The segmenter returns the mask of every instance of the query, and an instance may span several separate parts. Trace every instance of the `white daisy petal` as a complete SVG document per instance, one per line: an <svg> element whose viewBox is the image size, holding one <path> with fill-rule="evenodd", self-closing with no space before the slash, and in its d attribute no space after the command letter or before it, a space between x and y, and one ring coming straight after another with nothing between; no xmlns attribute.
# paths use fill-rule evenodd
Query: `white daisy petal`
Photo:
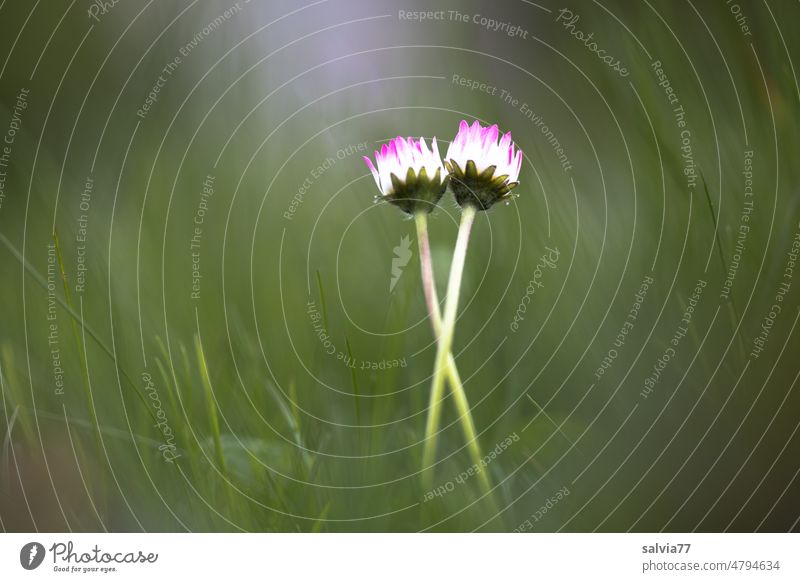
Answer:
<svg viewBox="0 0 800 582"><path fill-rule="evenodd" d="M521 168L522 155L513 142L510 132L503 134L498 143L499 129L497 125L482 127L477 119L471 126L463 119L459 125L459 131L448 148L445 159L455 161L463 170L470 159L474 162L479 173L491 166L496 166L494 176L509 175L508 182L516 182Z"/></svg>
<svg viewBox="0 0 800 582"><path fill-rule="evenodd" d="M375 165L368 158L364 159L372 173L381 192L385 196L394 193L391 178L392 173L400 180L405 180L409 168L413 169L417 176L424 167L429 178L433 178L438 169L442 178L447 174L441 159L435 137L432 142L433 148L429 149L423 138L416 140L410 137L406 138L398 136L382 146L380 151L375 151Z"/></svg>

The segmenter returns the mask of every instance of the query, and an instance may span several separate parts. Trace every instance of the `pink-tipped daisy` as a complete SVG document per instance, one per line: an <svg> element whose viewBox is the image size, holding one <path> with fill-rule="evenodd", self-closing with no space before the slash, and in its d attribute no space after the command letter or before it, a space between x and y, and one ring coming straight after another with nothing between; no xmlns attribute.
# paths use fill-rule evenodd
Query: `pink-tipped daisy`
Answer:
<svg viewBox="0 0 800 582"><path fill-rule="evenodd" d="M420 211L431 212L444 194L449 179L448 174L443 165L435 137L429 149L423 138L416 140L410 137L405 138L398 136L382 146L380 150L375 152L375 165L368 156L363 158L371 171L383 199L397 206L406 213L411 214Z"/></svg>
<svg viewBox="0 0 800 582"><path fill-rule="evenodd" d="M457 136L450 144L445 159L445 165L450 173L452 190L458 203L463 207L468 204L475 206L479 210L486 210L499 201L509 201L512 197L510 191L519 184L518 179L522 161L522 152L515 148L510 132L504 134L498 141L499 133L498 126L482 127L477 120L470 126L467 121L461 120Z"/></svg>

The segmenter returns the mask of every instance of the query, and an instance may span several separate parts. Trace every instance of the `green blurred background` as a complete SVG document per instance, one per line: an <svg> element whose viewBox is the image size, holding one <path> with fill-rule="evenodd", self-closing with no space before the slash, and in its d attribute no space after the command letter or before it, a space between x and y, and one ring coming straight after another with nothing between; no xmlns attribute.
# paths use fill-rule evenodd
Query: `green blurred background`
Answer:
<svg viewBox="0 0 800 582"><path fill-rule="evenodd" d="M0 523L6 531L420 531L797 531L800 458L797 324L800 282L792 279L800 217L797 2L525 2L209 1L29 2L0 2L0 127L7 156L0 209L0 377L2 381ZM420 485L422 441L435 348L426 318L413 222L389 205L372 203L377 191L361 157L395 135L438 137L443 155L462 118L500 125L526 154L515 202L479 215L469 249L454 349L485 452L512 440L489 464L495 506L480 493L477 479L456 479L471 466L451 401L447 401L435 472L436 496ZM459 214L449 195L430 219L434 264L443 295ZM392 262L400 256L407 236L412 254L392 288ZM594 49L619 61L625 75L603 62ZM422 22L408 13L436 11ZM555 250L553 266L536 266Z"/></svg>

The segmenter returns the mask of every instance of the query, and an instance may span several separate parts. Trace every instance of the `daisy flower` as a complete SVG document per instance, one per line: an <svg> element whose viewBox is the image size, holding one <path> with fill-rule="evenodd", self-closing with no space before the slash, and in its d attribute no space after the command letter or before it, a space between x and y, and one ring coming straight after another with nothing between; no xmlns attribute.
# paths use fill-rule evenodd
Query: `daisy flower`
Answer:
<svg viewBox="0 0 800 582"><path fill-rule="evenodd" d="M433 138L430 150L423 137L417 140L410 137L406 138L398 136L382 146L380 151L375 151L375 163L368 157L363 157L382 195L381 198L395 205L408 214L413 214L420 211L431 212L444 194L449 180L448 172L443 165L435 138Z"/></svg>
<svg viewBox="0 0 800 582"><path fill-rule="evenodd" d="M510 132L504 134L498 141L499 133L497 124L483 128L477 120L471 126L462 119L457 136L450 144L445 159L445 165L450 173L452 190L460 206L473 205L479 210L486 210L499 201L509 201L512 197L510 191L518 185L518 178L522 161L522 152L515 147Z"/></svg>

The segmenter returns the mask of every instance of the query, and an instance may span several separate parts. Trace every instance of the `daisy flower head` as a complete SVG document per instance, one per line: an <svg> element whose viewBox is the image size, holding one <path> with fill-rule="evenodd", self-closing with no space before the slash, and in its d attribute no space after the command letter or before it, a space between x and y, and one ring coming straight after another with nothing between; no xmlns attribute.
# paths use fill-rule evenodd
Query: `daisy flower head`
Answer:
<svg viewBox="0 0 800 582"><path fill-rule="evenodd" d="M380 151L375 151L375 163L365 155L364 160L369 168L381 194L380 198L395 205L408 214L413 214L418 211L431 212L439 201L446 190L449 179L448 173L443 165L435 138L433 138L430 149L424 139L405 138L398 136L382 146Z"/></svg>
<svg viewBox="0 0 800 582"><path fill-rule="evenodd" d="M463 119L460 123L458 133L448 148L444 161L451 178L451 188L460 206L473 205L479 210L486 210L499 201L509 201L512 197L511 190L517 186L522 160L522 152L516 148L509 131L500 137L497 124L485 128L476 120L471 126Z"/></svg>

